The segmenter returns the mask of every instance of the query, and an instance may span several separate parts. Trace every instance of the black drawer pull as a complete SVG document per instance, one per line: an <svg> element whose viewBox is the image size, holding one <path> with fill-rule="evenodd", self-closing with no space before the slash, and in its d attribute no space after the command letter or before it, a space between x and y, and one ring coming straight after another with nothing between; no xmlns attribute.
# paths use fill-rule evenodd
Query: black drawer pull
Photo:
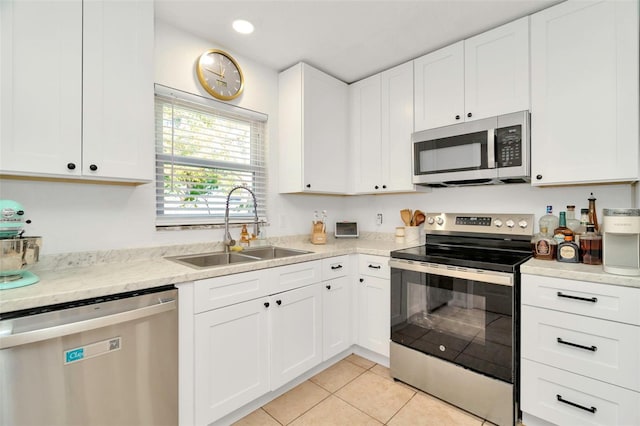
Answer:
<svg viewBox="0 0 640 426"><path fill-rule="evenodd" d="M557 292L557 296L559 297L566 298L583 301L595 303L599 300L595 297L587 298L563 294L562 292Z"/></svg>
<svg viewBox="0 0 640 426"><path fill-rule="evenodd" d="M557 341L558 343L578 348L588 350L593 352L597 351L597 347L595 346L586 346L566 341L559 337L558 336Z"/></svg>
<svg viewBox="0 0 640 426"><path fill-rule="evenodd" d="M338 265L336 266L331 266L332 271L333 270L337 270L342 268L342 265Z"/></svg>
<svg viewBox="0 0 640 426"><path fill-rule="evenodd" d="M368 267L368 268L375 269L379 269L377 270L381 269L381 266L379 265L373 265L369 264Z"/></svg>
<svg viewBox="0 0 640 426"><path fill-rule="evenodd" d="M573 402L563 399L561 395L557 394L556 397L558 401L577 408L593 413L597 412L597 408L592 406L589 408Z"/></svg>

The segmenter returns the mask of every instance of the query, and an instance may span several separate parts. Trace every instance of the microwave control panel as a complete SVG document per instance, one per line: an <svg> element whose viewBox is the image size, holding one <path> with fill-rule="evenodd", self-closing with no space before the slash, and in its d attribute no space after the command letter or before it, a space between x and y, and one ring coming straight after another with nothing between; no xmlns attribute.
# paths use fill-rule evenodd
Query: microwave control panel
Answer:
<svg viewBox="0 0 640 426"><path fill-rule="evenodd" d="M513 167L522 165L522 125L515 125L506 127L498 128L496 132L496 159L497 167Z"/></svg>

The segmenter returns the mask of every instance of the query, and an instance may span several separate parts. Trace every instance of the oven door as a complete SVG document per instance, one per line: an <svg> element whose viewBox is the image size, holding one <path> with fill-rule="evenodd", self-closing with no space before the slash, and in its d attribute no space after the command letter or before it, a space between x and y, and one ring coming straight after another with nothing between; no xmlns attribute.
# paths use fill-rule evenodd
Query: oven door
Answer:
<svg viewBox="0 0 640 426"><path fill-rule="evenodd" d="M416 262L396 259L391 259L391 341L426 354L442 359L505 382L514 384L514 297L513 292L514 274Z"/></svg>
<svg viewBox="0 0 640 426"><path fill-rule="evenodd" d="M413 179L413 184L431 184L452 183L468 181L476 183L489 182L497 178L498 172L496 168L495 149L495 129L497 125L497 117L472 122L422 131L412 135L414 172Z"/></svg>

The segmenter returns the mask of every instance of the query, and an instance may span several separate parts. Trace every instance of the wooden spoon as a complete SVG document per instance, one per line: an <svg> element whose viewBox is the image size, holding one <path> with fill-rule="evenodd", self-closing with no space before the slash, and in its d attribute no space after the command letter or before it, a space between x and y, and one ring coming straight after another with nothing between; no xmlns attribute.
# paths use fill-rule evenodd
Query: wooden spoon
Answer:
<svg viewBox="0 0 640 426"><path fill-rule="evenodd" d="M414 224L415 226L419 226L423 223L424 223L426 218L425 214L421 211L420 210L416 210L416 211L414 214Z"/></svg>
<svg viewBox="0 0 640 426"><path fill-rule="evenodd" d="M401 209L400 212L401 218L405 225L406 226L410 226L410 225L412 218L412 213L410 209Z"/></svg>

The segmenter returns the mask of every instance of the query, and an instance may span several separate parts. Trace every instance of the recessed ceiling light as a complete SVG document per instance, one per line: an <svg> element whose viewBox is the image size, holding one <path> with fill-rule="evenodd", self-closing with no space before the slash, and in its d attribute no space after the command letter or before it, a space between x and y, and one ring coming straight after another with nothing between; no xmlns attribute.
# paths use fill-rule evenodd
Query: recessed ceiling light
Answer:
<svg viewBox="0 0 640 426"><path fill-rule="evenodd" d="M254 31L254 27L252 23L248 21L240 19L233 21L232 25L235 31L242 34L249 34L253 32Z"/></svg>

